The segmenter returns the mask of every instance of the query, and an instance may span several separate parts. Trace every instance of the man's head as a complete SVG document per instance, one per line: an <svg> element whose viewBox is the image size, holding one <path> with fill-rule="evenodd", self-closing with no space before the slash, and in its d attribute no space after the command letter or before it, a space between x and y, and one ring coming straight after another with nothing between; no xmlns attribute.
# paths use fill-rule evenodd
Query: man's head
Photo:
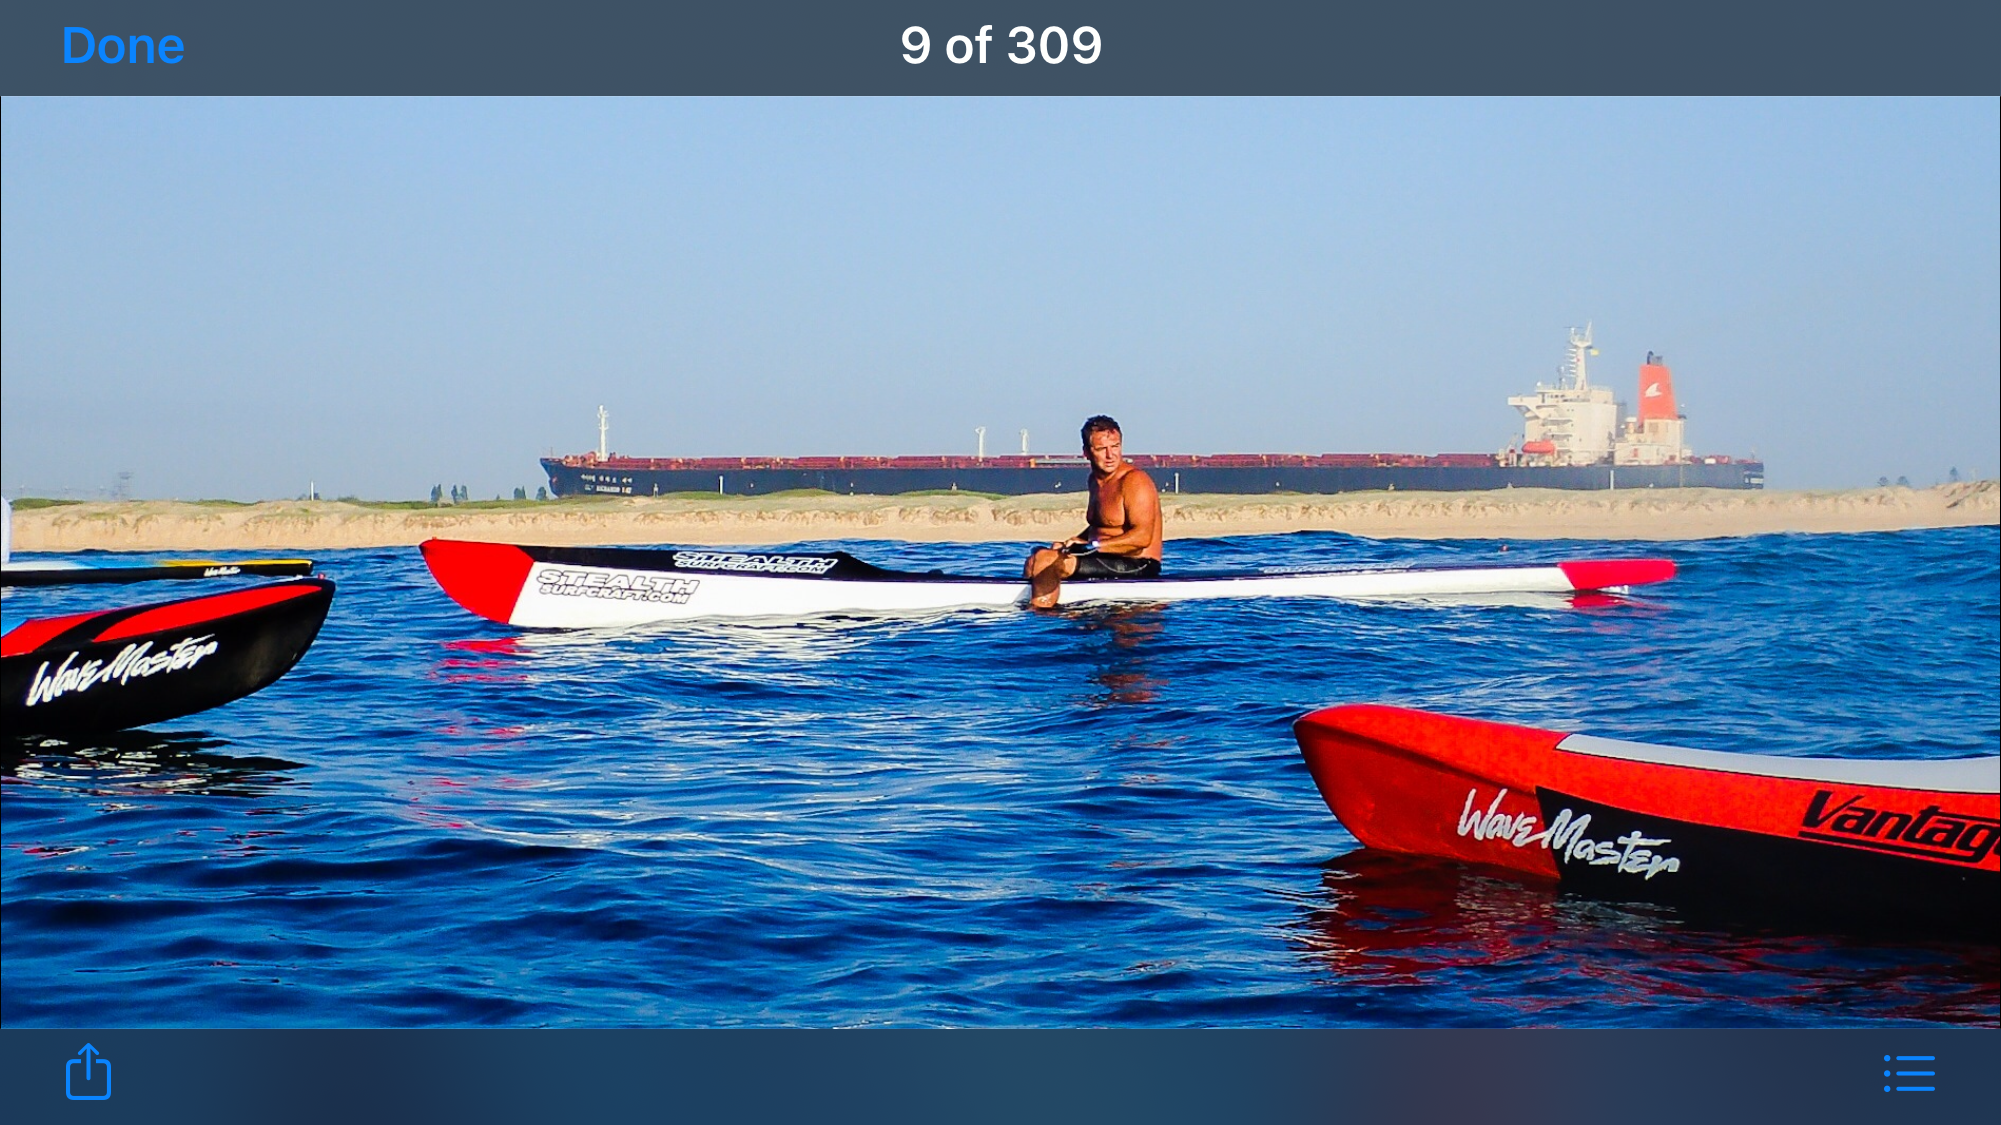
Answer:
<svg viewBox="0 0 2001 1125"><path fill-rule="evenodd" d="M1099 472L1109 473L1116 469L1122 461L1122 435L1118 423L1107 415L1096 415L1086 420L1081 429L1081 435L1084 454Z"/></svg>

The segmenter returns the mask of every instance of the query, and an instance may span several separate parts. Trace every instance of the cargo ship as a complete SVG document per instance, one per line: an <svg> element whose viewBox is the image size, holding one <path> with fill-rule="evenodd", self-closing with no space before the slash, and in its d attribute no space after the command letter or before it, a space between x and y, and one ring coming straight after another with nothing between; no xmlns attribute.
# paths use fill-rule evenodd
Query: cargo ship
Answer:
<svg viewBox="0 0 2001 1125"><path fill-rule="evenodd" d="M1649 352L1639 369L1638 412L1627 417L1611 388L1590 382L1586 363L1596 352L1588 327L1570 330L1568 356L1555 382L1506 400L1524 416L1520 439L1495 453L1133 454L1127 459L1149 472L1162 492L1227 494L1326 493L1377 490L1453 491L1516 488L1596 489L1700 487L1756 490L1764 485L1763 462L1722 455L1694 455L1684 443L1685 417L1677 411L1671 373L1663 358ZM986 456L983 447L973 455L650 458L609 452L607 412L599 407L599 449L582 454L544 457L541 462L555 496L764 495L801 489L872 496L933 491L964 491L1003 495L1078 492L1086 486L1090 470L1082 455L1029 455L1024 431L1021 455Z"/></svg>

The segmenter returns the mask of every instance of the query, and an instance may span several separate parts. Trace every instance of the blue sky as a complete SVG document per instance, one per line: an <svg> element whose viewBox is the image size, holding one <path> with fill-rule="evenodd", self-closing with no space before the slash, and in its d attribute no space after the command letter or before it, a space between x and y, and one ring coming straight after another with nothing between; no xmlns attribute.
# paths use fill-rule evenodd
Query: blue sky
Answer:
<svg viewBox="0 0 2001 1125"><path fill-rule="evenodd" d="M1521 431L1505 399L1555 375L1568 325L1593 321L1602 353L1593 372L1628 398L1645 352L1666 354L1697 451L1763 456L1772 488L1852 487L1889 477L1995 476L2001 455L2001 114L1995 101L752 100L7 100L0 107L0 478L7 494L90 493L130 470L135 496L255 498L303 494L421 498L434 483L467 483L476 497L539 484L538 455L594 447L596 405L611 409L613 448L639 455L971 453L975 425L988 427L988 450L1071 451L1083 415L1118 415L1132 452L1494 451Z"/></svg>

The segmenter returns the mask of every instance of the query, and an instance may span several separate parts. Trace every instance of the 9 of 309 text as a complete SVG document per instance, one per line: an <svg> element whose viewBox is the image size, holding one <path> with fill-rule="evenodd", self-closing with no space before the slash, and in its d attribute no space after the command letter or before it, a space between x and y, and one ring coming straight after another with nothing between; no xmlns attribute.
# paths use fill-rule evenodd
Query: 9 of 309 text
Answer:
<svg viewBox="0 0 2001 1125"><path fill-rule="evenodd" d="M1102 37L1096 28L1082 25L1069 32L1059 26L1046 27L1038 36L1030 26L1015 26L1006 35L1015 45L1004 55L1012 64L1025 65L1039 60L1048 64L1060 64L1068 60L1084 65L1096 63L1102 52ZM977 58L979 64L988 63L988 45L994 41L993 24L986 24L974 35L953 35L946 41L944 55L952 64L964 64ZM903 60L913 65L922 64L931 56L932 40L926 27L912 25L902 32Z"/></svg>

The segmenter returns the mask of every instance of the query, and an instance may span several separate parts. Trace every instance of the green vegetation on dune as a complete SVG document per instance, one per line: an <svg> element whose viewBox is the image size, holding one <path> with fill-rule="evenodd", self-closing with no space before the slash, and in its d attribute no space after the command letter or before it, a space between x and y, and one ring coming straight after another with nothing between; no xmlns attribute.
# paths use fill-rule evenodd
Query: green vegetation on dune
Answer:
<svg viewBox="0 0 2001 1125"><path fill-rule="evenodd" d="M22 497L11 501L11 505L14 509L22 511L79 504L83 501L34 497Z"/></svg>

